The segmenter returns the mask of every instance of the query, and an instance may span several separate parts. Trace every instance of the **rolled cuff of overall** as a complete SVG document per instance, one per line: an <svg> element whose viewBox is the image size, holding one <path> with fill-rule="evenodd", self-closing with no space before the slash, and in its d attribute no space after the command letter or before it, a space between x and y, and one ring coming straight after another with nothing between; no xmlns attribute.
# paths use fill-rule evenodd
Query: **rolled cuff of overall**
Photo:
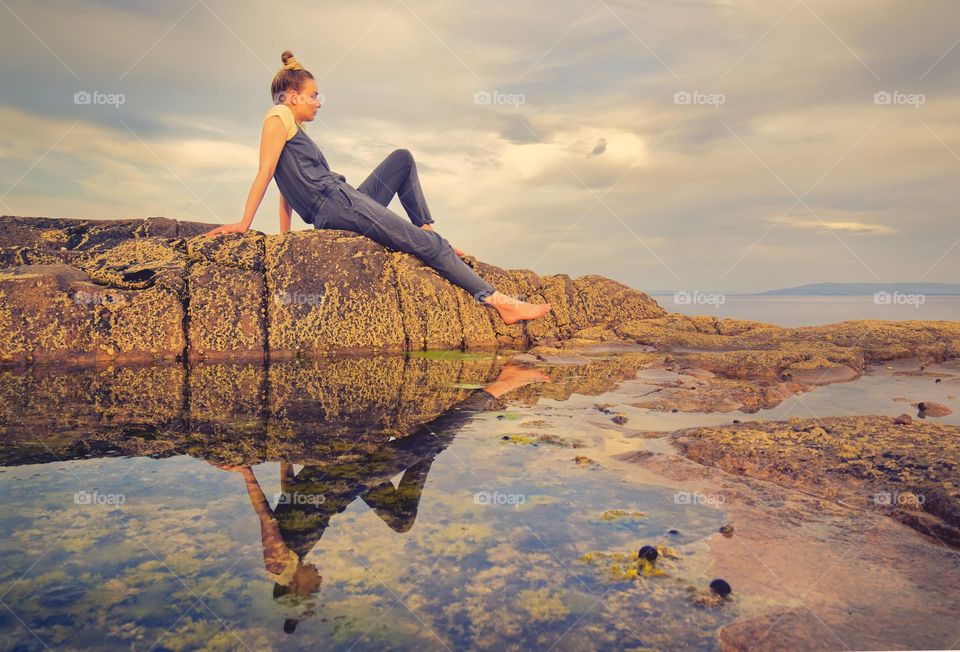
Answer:
<svg viewBox="0 0 960 652"><path fill-rule="evenodd" d="M494 287L488 284L485 285L485 286L478 290L472 293L474 298L478 302L483 303L485 299L491 295L496 291Z"/></svg>

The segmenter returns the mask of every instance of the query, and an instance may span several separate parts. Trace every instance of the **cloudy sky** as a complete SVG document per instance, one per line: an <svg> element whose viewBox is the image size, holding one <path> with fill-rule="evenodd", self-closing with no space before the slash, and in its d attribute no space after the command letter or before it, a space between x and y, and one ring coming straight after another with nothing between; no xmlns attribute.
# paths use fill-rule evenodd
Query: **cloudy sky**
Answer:
<svg viewBox="0 0 960 652"><path fill-rule="evenodd" d="M440 233L490 264L545 273L603 274L642 289L753 291L823 281L960 281L960 5L954 0L597 0L529 1L378 0L301 2L0 0L0 214L110 219L155 216L214 223L237 222L256 171L261 118L271 105L269 84L288 48L317 78L325 104L307 132L354 187L394 148L412 150ZM278 232L277 186L271 185L252 227L270 234ZM100 94L88 105L74 101L83 92Z"/></svg>

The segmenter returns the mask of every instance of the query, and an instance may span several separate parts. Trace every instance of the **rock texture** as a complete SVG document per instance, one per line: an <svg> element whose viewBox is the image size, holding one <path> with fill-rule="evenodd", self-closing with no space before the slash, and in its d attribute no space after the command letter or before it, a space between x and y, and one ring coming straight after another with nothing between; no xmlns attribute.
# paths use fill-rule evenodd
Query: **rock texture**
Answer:
<svg viewBox="0 0 960 652"><path fill-rule="evenodd" d="M307 231L268 236L255 232L209 239L201 235L215 225L156 218L111 221L2 217L0 221L0 362L219 360L323 354L334 350L397 351L405 350L522 347L538 342L555 343L573 338L582 330L667 314L648 295L602 277L539 276L528 270L504 270L468 258L479 274L505 293L554 304L551 316L528 324L505 325L493 309L481 305L412 256L387 250L370 239L345 231Z"/></svg>
<svg viewBox="0 0 960 652"><path fill-rule="evenodd" d="M671 439L685 457L739 475L762 479L835 499L854 507L881 511L920 531L951 545L960 546L960 488L956 483L960 470L960 427L935 423L915 421L910 424L895 424L892 418L883 416L848 416L780 421L760 421L727 426L691 428L672 433Z"/></svg>
<svg viewBox="0 0 960 652"><path fill-rule="evenodd" d="M960 321L896 321L858 320L820 326L789 328L756 321L670 314L659 318L621 322L613 326L614 334L623 339L677 353L675 360L679 367L697 367L727 378L756 379L771 378L811 385L852 380L869 364L904 358L914 358L939 362L960 357Z"/></svg>
<svg viewBox="0 0 960 652"><path fill-rule="evenodd" d="M550 315L529 323L505 325L493 309L480 304L411 255L389 251L368 238L341 230L306 231L270 236L255 232L208 239L201 234L215 226L157 218L109 221L1 217L0 222L0 363L237 360L323 355L335 351L390 351L537 347L541 360L578 364L584 361L571 352L604 344L640 344L675 354L662 359L668 367L693 368L725 378L809 386L855 379L869 363L909 357L939 361L960 357L960 321L853 321L816 327L786 328L761 322L668 314L647 294L601 276L539 276L528 270L505 270L468 258L467 263L503 293L553 304Z"/></svg>

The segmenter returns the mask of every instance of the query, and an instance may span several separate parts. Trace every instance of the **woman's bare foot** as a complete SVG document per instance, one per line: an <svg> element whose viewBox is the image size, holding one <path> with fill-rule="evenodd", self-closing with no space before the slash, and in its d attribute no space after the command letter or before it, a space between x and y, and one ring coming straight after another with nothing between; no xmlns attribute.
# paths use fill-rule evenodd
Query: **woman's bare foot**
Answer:
<svg viewBox="0 0 960 652"><path fill-rule="evenodd" d="M509 325L522 320L532 320L541 317L551 310L550 303L534 304L522 301L499 292L495 292L484 299L485 303L489 304L497 310L504 323Z"/></svg>
<svg viewBox="0 0 960 652"><path fill-rule="evenodd" d="M455 246L451 245L454 251L458 256L462 257L468 255L464 251ZM422 230L435 231L430 224L425 224L420 227Z"/></svg>

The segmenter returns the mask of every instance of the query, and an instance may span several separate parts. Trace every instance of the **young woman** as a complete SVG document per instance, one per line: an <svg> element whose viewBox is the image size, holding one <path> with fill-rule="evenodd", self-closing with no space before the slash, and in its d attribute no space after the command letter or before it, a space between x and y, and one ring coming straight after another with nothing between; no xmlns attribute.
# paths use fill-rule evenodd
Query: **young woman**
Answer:
<svg viewBox="0 0 960 652"><path fill-rule="evenodd" d="M208 232L207 237L222 233L241 233L248 230L271 179L276 179L280 192L280 231L289 232L292 209L315 228L343 229L366 235L386 247L415 255L451 282L467 291L477 300L496 309L505 323L536 319L550 311L550 304L530 304L502 294L481 278L457 256L462 254L431 228L433 222L418 179L415 162L409 151L401 149L390 154L357 189L348 184L344 176L332 172L322 152L303 129L303 123L314 119L321 105L314 77L298 63L289 50L282 54L283 65L274 78L271 88L275 106L266 113L261 136L259 169L247 198L243 219L237 223L221 226ZM386 208L396 193L409 217L408 221Z"/></svg>

